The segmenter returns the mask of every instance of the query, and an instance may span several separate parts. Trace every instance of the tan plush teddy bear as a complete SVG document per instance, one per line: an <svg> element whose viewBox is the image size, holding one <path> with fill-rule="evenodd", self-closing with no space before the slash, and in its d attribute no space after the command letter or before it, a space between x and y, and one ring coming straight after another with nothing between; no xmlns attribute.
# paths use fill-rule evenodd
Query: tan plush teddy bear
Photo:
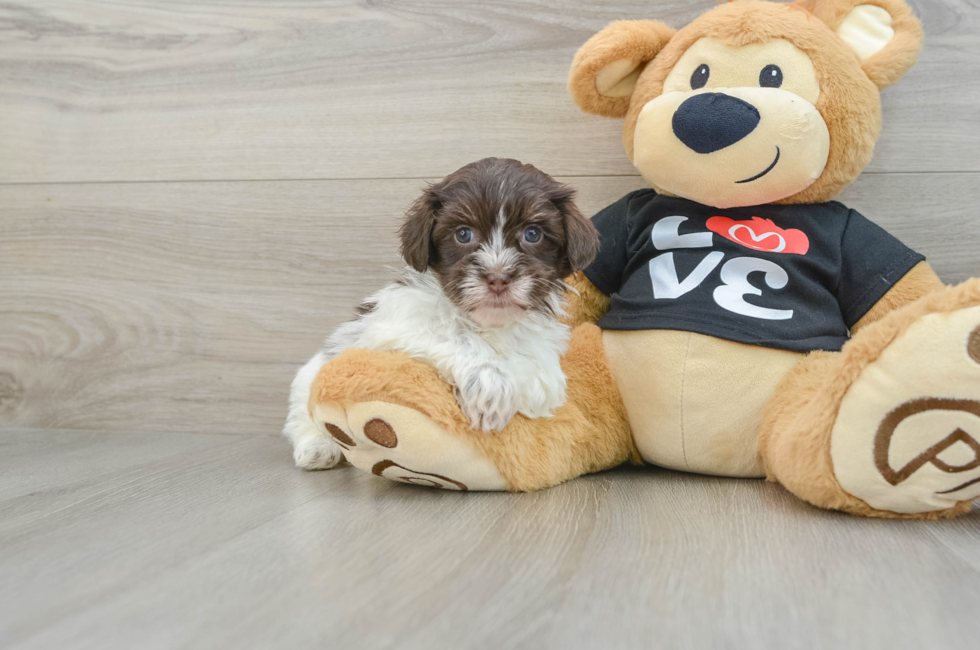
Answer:
<svg viewBox="0 0 980 650"><path fill-rule="evenodd" d="M433 369L402 354L349 349L323 368L314 385L309 406L324 435L333 435L353 465L387 478L453 489L538 489L630 460L712 475L769 477L812 504L869 516L931 518L963 513L980 493L980 279L945 288L924 259L857 212L831 200L869 163L881 124L879 90L895 82L914 64L921 45L922 28L902 0L827 0L795 4L742 0L715 7L678 32L653 20L615 22L588 41L575 57L569 80L571 95L584 111L625 119L623 140L628 156L652 188L632 193L595 216L602 249L593 265L570 279L569 311L576 328L563 366L568 378L568 402L553 417L533 420L517 415L503 431L490 435L470 430L448 387Z"/></svg>

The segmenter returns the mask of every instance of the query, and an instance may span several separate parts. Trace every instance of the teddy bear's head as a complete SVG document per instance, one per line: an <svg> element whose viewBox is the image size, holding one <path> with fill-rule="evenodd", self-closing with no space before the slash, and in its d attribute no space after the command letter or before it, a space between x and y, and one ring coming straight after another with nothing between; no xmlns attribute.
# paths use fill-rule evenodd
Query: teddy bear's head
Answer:
<svg viewBox="0 0 980 650"><path fill-rule="evenodd" d="M738 0L713 8L679 31L655 21L616 21L590 39L577 53L570 73L569 88L576 103L585 111L608 117L625 118L623 140L628 155L643 177L658 191L720 208L776 203L811 203L828 201L855 179L870 161L881 126L880 90L897 81L915 62L922 43L922 27L903 0L802 0L792 3Z"/></svg>

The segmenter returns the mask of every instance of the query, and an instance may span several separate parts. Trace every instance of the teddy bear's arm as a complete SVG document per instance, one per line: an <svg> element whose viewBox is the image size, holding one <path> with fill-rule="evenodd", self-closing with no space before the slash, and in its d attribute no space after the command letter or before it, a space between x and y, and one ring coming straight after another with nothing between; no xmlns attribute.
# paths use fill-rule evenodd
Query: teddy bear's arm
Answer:
<svg viewBox="0 0 980 650"><path fill-rule="evenodd" d="M566 292L567 305L566 310L567 316L562 320L573 328L584 323L594 323L609 310L610 299L592 284L582 272L577 272L566 278L565 282L574 290Z"/></svg>
<svg viewBox="0 0 980 650"><path fill-rule="evenodd" d="M943 283L927 262L923 261L915 266L892 287L851 329L852 334L865 326L878 320L892 311L944 287Z"/></svg>

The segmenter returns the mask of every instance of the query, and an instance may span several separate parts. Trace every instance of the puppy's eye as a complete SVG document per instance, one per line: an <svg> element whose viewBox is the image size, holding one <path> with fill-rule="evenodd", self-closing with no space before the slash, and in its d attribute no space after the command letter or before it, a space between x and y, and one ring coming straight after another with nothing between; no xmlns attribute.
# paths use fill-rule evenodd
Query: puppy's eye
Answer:
<svg viewBox="0 0 980 650"><path fill-rule="evenodd" d="M542 232L540 228L536 226L529 226L524 232L524 238L526 242L532 243L536 243L540 241L542 237Z"/></svg>
<svg viewBox="0 0 980 650"><path fill-rule="evenodd" d="M783 74L780 68L773 64L771 64L764 67L760 74L759 81L761 87L766 87L779 88L783 82Z"/></svg>
<svg viewBox="0 0 980 650"><path fill-rule="evenodd" d="M473 238L473 234L471 229L466 227L460 227L456 229L455 234L456 241L462 244L470 243Z"/></svg>
<svg viewBox="0 0 980 650"><path fill-rule="evenodd" d="M692 75L690 82L692 90L696 90L704 87L709 79L710 73L710 67L706 64L701 64Z"/></svg>

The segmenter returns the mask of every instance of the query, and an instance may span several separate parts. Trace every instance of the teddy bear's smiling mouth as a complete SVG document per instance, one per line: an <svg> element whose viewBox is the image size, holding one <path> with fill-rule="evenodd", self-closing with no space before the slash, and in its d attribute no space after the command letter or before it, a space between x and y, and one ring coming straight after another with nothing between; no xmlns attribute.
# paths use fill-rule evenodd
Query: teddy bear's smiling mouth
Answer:
<svg viewBox="0 0 980 650"><path fill-rule="evenodd" d="M776 155L773 161L765 170L758 174L749 178L740 181L736 181L736 184L742 184L751 182L757 180L761 178L770 172L777 164L780 158L780 150L778 146L776 146Z"/></svg>

